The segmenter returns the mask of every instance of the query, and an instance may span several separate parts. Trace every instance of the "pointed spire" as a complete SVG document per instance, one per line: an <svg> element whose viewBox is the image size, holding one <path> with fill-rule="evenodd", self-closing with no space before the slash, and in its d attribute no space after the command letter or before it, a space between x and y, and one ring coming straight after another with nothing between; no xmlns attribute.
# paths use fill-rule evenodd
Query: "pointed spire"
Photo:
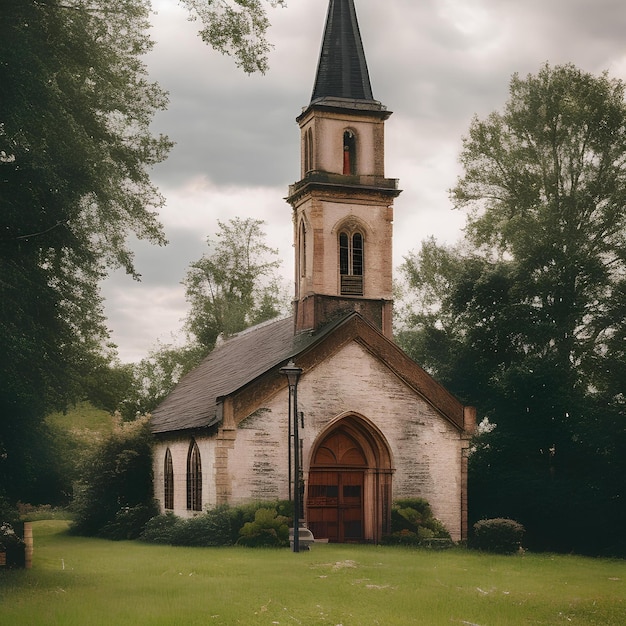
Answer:
<svg viewBox="0 0 626 626"><path fill-rule="evenodd" d="M325 30L311 103L328 97L355 100L374 101L363 47L359 29L353 0L330 0Z"/></svg>

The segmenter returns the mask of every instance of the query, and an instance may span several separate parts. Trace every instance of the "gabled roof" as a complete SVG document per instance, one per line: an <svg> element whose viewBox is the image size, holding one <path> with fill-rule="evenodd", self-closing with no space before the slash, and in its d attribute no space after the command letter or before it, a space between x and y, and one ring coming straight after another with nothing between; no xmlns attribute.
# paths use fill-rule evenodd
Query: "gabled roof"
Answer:
<svg viewBox="0 0 626 626"><path fill-rule="evenodd" d="M304 371L304 375L322 360L350 341L357 341L375 356L383 361L391 371L412 388L460 430L464 430L464 409L460 402L413 361L392 341L385 336L356 312L351 312L315 332L293 335L294 322L292 317L264 323L244 331L220 344L192 371L185 376L170 394L153 412L151 422L152 431L156 434L208 428L219 423L221 419L218 408L222 398L236 394L245 395L246 388L253 388L254 381L271 374L278 376L278 368L293 358Z"/></svg>
<svg viewBox="0 0 626 626"><path fill-rule="evenodd" d="M342 98L351 100L374 101L368 71L353 0L330 0L315 83L310 104L325 98Z"/></svg>
<svg viewBox="0 0 626 626"><path fill-rule="evenodd" d="M167 397L153 412L151 421L152 431L157 433L198 428L206 428L218 422L217 399L230 394L273 366L292 355L294 341L292 317L265 323L246 330L222 342L193 370L184 377Z"/></svg>

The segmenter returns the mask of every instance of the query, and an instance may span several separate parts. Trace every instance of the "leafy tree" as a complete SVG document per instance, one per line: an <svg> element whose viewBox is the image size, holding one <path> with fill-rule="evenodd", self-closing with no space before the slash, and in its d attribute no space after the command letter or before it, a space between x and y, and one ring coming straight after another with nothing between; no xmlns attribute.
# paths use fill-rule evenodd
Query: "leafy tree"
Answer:
<svg viewBox="0 0 626 626"><path fill-rule="evenodd" d="M267 56L271 47L266 38L269 22L265 8L266 4L272 7L285 6L285 0L180 0L190 10L190 20L200 19L202 23L200 34L204 41L223 54L233 57L237 66L241 68L247 73L258 71L265 73L268 68Z"/></svg>
<svg viewBox="0 0 626 626"><path fill-rule="evenodd" d="M470 461L472 517L508 516L527 526L529 545L556 549L625 552L619 539L626 515L623 475L626 450L624 340L626 329L626 213L626 108L622 81L587 74L570 65L552 67L545 65L536 76L513 77L505 110L472 122L461 156L464 172L451 194L456 207L470 209L464 245L451 250L429 242L403 266L416 288L433 295L433 304L408 320L403 339L410 350L465 400L477 404L487 420Z"/></svg>
<svg viewBox="0 0 626 626"><path fill-rule="evenodd" d="M170 144L165 137L152 137L148 128L152 115L166 104L165 94L146 78L146 70L139 57L150 48L146 4L139 0L98 2L13 0L0 12L0 83L4 87L0 107L0 376L3 382L0 392L0 483L11 498L36 499L44 495L31 486L42 470L40 449L47 437L42 417L81 394L82 379L102 354L101 346L107 335L97 283L109 267L119 265L135 276L131 254L125 242L129 232L159 244L165 241L154 211L163 201L149 179L149 167L164 158Z"/></svg>
<svg viewBox="0 0 626 626"><path fill-rule="evenodd" d="M108 336L98 284L111 267L120 266L137 279L132 253L126 243L129 234L161 245L166 242L155 212L163 200L149 178L150 167L164 159L171 143L164 136L152 137L149 126L155 112L166 107L166 94L148 79L142 56L153 46L148 35L149 0L11 0L0 8L0 82L3 94L0 104L0 358L0 488L11 500L48 498L46 490L33 485L45 472L51 451L41 449L50 437L42 418L48 413L86 395L102 406L112 405L111 388L128 383L128 373L108 367L113 355L103 346ZM247 72L267 69L267 5L283 5L282 0L183 0L192 17L201 19L203 40L234 59ZM122 375L99 390L96 380L108 372Z"/></svg>
<svg viewBox="0 0 626 626"><path fill-rule="evenodd" d="M280 281L276 271L280 265L278 251L267 246L261 220L235 218L226 223L218 221L219 229L215 241L207 239L211 252L192 264L184 281L187 300L192 306L186 322L187 331L208 351L212 349L220 335L229 336L250 326L276 317L284 306L284 298L281 294Z"/></svg>
<svg viewBox="0 0 626 626"><path fill-rule="evenodd" d="M206 352L203 347L193 344L181 347L176 347L168 345L160 345L138 363L121 366L126 371L130 373L131 379L130 385L124 389L124 395L117 396L117 408L125 420L132 420L139 414L148 414L170 393L181 377L197 365Z"/></svg>
<svg viewBox="0 0 626 626"><path fill-rule="evenodd" d="M112 433L93 449L84 460L74 502L75 519L71 529L75 534L101 536L114 539L136 538L149 518L157 513L153 498L152 473L152 437L147 416L128 423L118 422Z"/></svg>

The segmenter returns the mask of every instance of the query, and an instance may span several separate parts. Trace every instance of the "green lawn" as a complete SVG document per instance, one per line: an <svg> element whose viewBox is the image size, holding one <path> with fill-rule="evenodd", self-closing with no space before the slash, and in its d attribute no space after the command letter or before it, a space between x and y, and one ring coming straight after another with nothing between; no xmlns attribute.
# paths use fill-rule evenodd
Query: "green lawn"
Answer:
<svg viewBox="0 0 626 626"><path fill-rule="evenodd" d="M71 537L63 533L68 523L59 520L34 522L35 548L33 569L26 571L0 571L0 624L37 626L146 625L244 624L274 625L315 624L352 626L409 624L498 626L531 624L626 625L626 562L555 555L494 556L461 550L435 552L400 548L344 545L315 545L311 551L294 554L287 550L231 548L179 548Z"/></svg>

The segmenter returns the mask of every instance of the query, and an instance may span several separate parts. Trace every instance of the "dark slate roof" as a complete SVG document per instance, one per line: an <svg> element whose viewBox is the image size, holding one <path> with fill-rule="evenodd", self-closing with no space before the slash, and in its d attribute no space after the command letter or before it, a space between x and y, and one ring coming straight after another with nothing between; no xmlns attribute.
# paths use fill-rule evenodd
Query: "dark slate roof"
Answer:
<svg viewBox="0 0 626 626"><path fill-rule="evenodd" d="M363 47L353 0L330 0L315 84L310 104L325 98L342 98L352 100L374 101Z"/></svg>
<svg viewBox="0 0 626 626"><path fill-rule="evenodd" d="M315 332L305 332L295 335L293 317L267 322L248 329L222 342L192 371L185 376L168 396L153 412L151 422L152 431L157 434L209 428L218 424L222 417L217 411L221 398L234 394L269 372L286 364L291 359L297 359L300 364L328 339L341 341L359 338L373 355L385 362L397 375L442 413L448 419L462 430L464 421L463 407L454 397L405 354L395 343L387 338L356 312L352 311L334 320Z"/></svg>
<svg viewBox="0 0 626 626"><path fill-rule="evenodd" d="M290 359L331 332L340 320L327 326L320 332L294 335L294 323L293 316L260 324L223 341L193 370L186 375L160 405L152 412L151 425L153 433L160 433L209 427L218 423L221 418L217 411L219 398L233 393L273 368L284 364Z"/></svg>
<svg viewBox="0 0 626 626"><path fill-rule="evenodd" d="M151 425L154 433L209 427L219 421L217 413L217 399L230 394L274 366L292 356L294 341L294 319L290 317L258 325L242 332L222 342L193 370L184 377L167 397L152 413Z"/></svg>

